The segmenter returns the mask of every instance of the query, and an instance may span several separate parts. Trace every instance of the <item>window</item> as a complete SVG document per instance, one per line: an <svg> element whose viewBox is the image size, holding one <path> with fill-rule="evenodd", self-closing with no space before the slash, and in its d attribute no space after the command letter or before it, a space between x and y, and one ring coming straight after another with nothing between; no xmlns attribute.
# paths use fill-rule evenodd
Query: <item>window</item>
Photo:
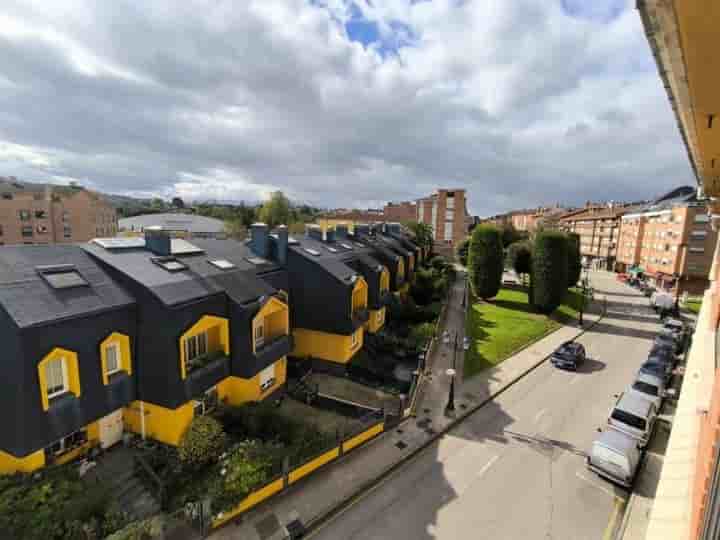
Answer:
<svg viewBox="0 0 720 540"><path fill-rule="evenodd" d="M38 233L42 234L46 234L48 231L48 229L46 225L37 225L36 230Z"/></svg>
<svg viewBox="0 0 720 540"><path fill-rule="evenodd" d="M696 230L691 232L691 236L693 239L697 238L699 239L706 238L708 233L704 230Z"/></svg>
<svg viewBox="0 0 720 540"><path fill-rule="evenodd" d="M376 324L382 324L384 321L384 312L383 310L379 310L376 314Z"/></svg>
<svg viewBox="0 0 720 540"><path fill-rule="evenodd" d="M446 199L446 208L449 209L454 209L454 197L452 197L448 196Z"/></svg>
<svg viewBox="0 0 720 540"><path fill-rule="evenodd" d="M31 212L28 210L20 210L18 211L19 219L22 221L27 221L31 219Z"/></svg>
<svg viewBox="0 0 720 540"><path fill-rule="evenodd" d="M263 321L259 321L261 322L257 325L254 330L254 335L255 345L256 349L261 348L264 344L264 325Z"/></svg>
<svg viewBox="0 0 720 540"><path fill-rule="evenodd" d="M446 221L453 221L454 219L454 210L446 210L446 215L445 217Z"/></svg>
<svg viewBox="0 0 720 540"><path fill-rule="evenodd" d="M64 238L71 238L72 236L72 230L70 226L66 225L63 227Z"/></svg>
<svg viewBox="0 0 720 540"><path fill-rule="evenodd" d="M62 213L62 221L69 221L70 215L69 211L65 210Z"/></svg>
<svg viewBox="0 0 720 540"><path fill-rule="evenodd" d="M13 199L13 195L10 193L4 192L6 193L2 193L2 199L7 200L11 200Z"/></svg>
<svg viewBox="0 0 720 540"><path fill-rule="evenodd" d="M705 251L704 247L690 247L689 250L692 253L704 253Z"/></svg>
<svg viewBox="0 0 720 540"><path fill-rule="evenodd" d="M235 268L235 265L229 261L228 261L224 259L215 259L217 260L212 260L208 261L210 264L220 269L225 270Z"/></svg>
<svg viewBox="0 0 720 540"><path fill-rule="evenodd" d="M700 213L695 215L694 220L695 223L708 223L709 221L709 216L704 213Z"/></svg>
<svg viewBox="0 0 720 540"><path fill-rule="evenodd" d="M444 236L444 240L447 241L452 241L453 235L452 237L453 232L452 227L453 226L452 222L446 222L445 225Z"/></svg>
<svg viewBox="0 0 720 540"><path fill-rule="evenodd" d="M621 409L615 408L611 414L611 418L619 422L640 430L645 430L646 425L646 421L641 417L635 415Z"/></svg>
<svg viewBox="0 0 720 540"><path fill-rule="evenodd" d="M186 363L189 368L193 361L207 354L207 332L200 332L202 333L187 337L184 342ZM192 369L188 369L189 372Z"/></svg>
<svg viewBox="0 0 720 540"><path fill-rule="evenodd" d="M65 289L84 286L88 286L88 282L74 269L69 269L62 271L53 271L41 272L42 276L49 285L54 289Z"/></svg>
<svg viewBox="0 0 720 540"><path fill-rule="evenodd" d="M68 381L66 359L63 357L58 357L51 360L45 365L46 385L46 390L48 399L52 399L68 392Z"/></svg>
<svg viewBox="0 0 720 540"><path fill-rule="evenodd" d="M351 348L354 348L358 343L358 337L357 332L353 332L355 333L351 334Z"/></svg>
<svg viewBox="0 0 720 540"><path fill-rule="evenodd" d="M35 210L34 214L36 219L45 219L47 218L47 214L45 210Z"/></svg>
<svg viewBox="0 0 720 540"><path fill-rule="evenodd" d="M105 346L106 362L106 374L111 375L121 370L121 358L120 347L118 343L111 343Z"/></svg>
<svg viewBox="0 0 720 540"><path fill-rule="evenodd" d="M33 227L31 226L22 226L21 231L22 236L25 237L32 237L33 235Z"/></svg>
<svg viewBox="0 0 720 540"><path fill-rule="evenodd" d="M87 432L84 430L79 430L57 441L46 448L46 452L52 456L56 456L64 453L74 448L81 446L87 442Z"/></svg>
<svg viewBox="0 0 720 540"><path fill-rule="evenodd" d="M275 372L275 365L273 364L263 369L259 374L259 379L260 389L262 393L276 384Z"/></svg>

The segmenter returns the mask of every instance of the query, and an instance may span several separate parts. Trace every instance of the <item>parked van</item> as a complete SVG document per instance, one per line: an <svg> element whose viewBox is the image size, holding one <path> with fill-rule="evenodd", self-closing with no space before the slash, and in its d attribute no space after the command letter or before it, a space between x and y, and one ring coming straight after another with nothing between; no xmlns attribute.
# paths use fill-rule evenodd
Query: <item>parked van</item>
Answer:
<svg viewBox="0 0 720 540"><path fill-rule="evenodd" d="M586 459L586 464L589 469L601 476L624 487L631 487L640 462L641 452L637 444L637 440L626 434L612 428L608 428L600 433L594 442Z"/></svg>
<svg viewBox="0 0 720 540"><path fill-rule="evenodd" d="M665 396L665 380L661 377L647 373L639 372L628 391L653 402L659 411L663 399Z"/></svg>
<svg viewBox="0 0 720 540"><path fill-rule="evenodd" d="M644 448L648 443L653 430L655 421L658 413L658 409L654 403L635 394L626 392L619 395L618 399L608 419L608 424L615 429L624 433L636 439L640 447Z"/></svg>

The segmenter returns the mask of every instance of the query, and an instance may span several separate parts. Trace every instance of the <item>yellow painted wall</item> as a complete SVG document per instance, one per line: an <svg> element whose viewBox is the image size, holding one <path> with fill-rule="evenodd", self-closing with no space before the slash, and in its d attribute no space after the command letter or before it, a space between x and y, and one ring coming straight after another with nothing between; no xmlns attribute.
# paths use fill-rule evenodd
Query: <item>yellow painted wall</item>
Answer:
<svg viewBox="0 0 720 540"><path fill-rule="evenodd" d="M386 307L384 307L378 310L369 310L369 319L367 325L368 332L375 333L382 329L385 323ZM377 316L380 314L380 317Z"/></svg>
<svg viewBox="0 0 720 540"><path fill-rule="evenodd" d="M121 358L121 369L127 372L128 376L132 374L132 365L130 341L129 336L116 332L112 332L100 345L100 352L103 384L106 385L109 383L109 377L107 374L107 360L106 347L113 343L117 343L119 346Z"/></svg>
<svg viewBox="0 0 720 540"><path fill-rule="evenodd" d="M99 423L97 421L87 425L84 429L87 431L87 442L83 445L55 457L54 464L64 464L79 458L86 454L91 448L99 445Z"/></svg>
<svg viewBox="0 0 720 540"><path fill-rule="evenodd" d="M232 376L225 379L217 385L218 391L218 399L226 401L229 405L238 406L248 402L257 401L261 401L271 394L285 383L286 379L287 363L286 358L283 357L274 363L276 383L263 392L260 391L260 376L258 372L253 378L247 379Z"/></svg>
<svg viewBox="0 0 720 540"><path fill-rule="evenodd" d="M7 453L0 451L0 474L13 474L18 472L25 473L29 473L41 468L45 465L45 455L42 449L22 458L17 458Z"/></svg>
<svg viewBox="0 0 720 540"><path fill-rule="evenodd" d="M274 481L260 489L252 493L247 497L237 506L232 510L223 514L212 522L212 527L216 528L221 526L243 512L253 507L283 489L283 478Z"/></svg>
<svg viewBox="0 0 720 540"><path fill-rule="evenodd" d="M289 483L291 484L295 482L338 457L339 455L339 447L336 447L299 467L293 470L289 474Z"/></svg>
<svg viewBox="0 0 720 540"><path fill-rule="evenodd" d="M397 272L397 279L400 280L404 279L405 275L405 268L404 261L401 257L398 261Z"/></svg>
<svg viewBox="0 0 720 540"><path fill-rule="evenodd" d="M145 402L144 406L145 418L145 436L173 446L178 445L182 436L194 417L193 403L189 402L173 410ZM141 401L134 401L124 409L123 417L126 430L142 435L142 428L140 406Z"/></svg>
<svg viewBox="0 0 720 540"><path fill-rule="evenodd" d="M68 380L68 385L69 391L77 397L81 396L81 390L79 374L78 357L75 352L60 348L55 348L38 363L38 373L42 407L46 412L49 408L49 399L47 393L46 371L45 368L47 363L58 358L64 358L66 363Z"/></svg>
<svg viewBox="0 0 720 540"><path fill-rule="evenodd" d="M280 336L289 334L289 310L287 304L275 297L271 297L260 310L257 315L253 318L252 329L253 351L255 352L256 348L255 341L255 328L262 324L264 328L263 333L266 343L271 340Z"/></svg>
<svg viewBox="0 0 720 540"><path fill-rule="evenodd" d="M356 282L353 288L352 294L351 309L351 313L358 309L363 309L367 308L368 296L368 288L367 283L361 276Z"/></svg>
<svg viewBox="0 0 720 540"><path fill-rule="evenodd" d="M321 332L302 328L293 328L294 344L293 356L302 358L310 356L321 359L339 363L347 363L362 346L363 342L363 329L359 327L356 331L358 337L356 345L352 346L351 336Z"/></svg>
<svg viewBox="0 0 720 540"><path fill-rule="evenodd" d="M383 432L384 428L384 424L380 423L367 430L360 434L348 440L343 443L343 451L346 452L362 444L368 440L374 437Z"/></svg>
<svg viewBox="0 0 720 540"><path fill-rule="evenodd" d="M380 278L380 292L381 294L389 290L390 286L390 274L387 268L383 267Z"/></svg>
<svg viewBox="0 0 720 540"><path fill-rule="evenodd" d="M185 379L187 375L186 370L186 366L184 340L190 337L204 332L208 332L208 352L214 352L222 350L226 356L230 354L229 325L228 319L209 315L205 315L182 335L179 340L180 362L180 368L181 378Z"/></svg>

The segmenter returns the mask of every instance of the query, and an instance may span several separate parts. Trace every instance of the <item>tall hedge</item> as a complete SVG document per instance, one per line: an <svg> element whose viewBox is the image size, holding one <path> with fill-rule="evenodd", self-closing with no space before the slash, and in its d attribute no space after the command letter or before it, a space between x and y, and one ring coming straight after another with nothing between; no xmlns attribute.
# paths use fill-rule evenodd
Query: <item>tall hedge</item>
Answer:
<svg viewBox="0 0 720 540"><path fill-rule="evenodd" d="M494 226L485 224L478 226L473 230L468 255L469 278L475 294L484 299L494 298L500 289L504 267L503 254L503 248L501 232Z"/></svg>
<svg viewBox="0 0 720 540"><path fill-rule="evenodd" d="M568 287L575 287L580 279L582 267L580 248L580 236L575 233L568 233L567 237L568 247Z"/></svg>
<svg viewBox="0 0 720 540"><path fill-rule="evenodd" d="M510 245L508 249L508 259L510 264L519 276L530 273L531 259L531 245L526 241L518 241Z"/></svg>
<svg viewBox="0 0 720 540"><path fill-rule="evenodd" d="M568 242L564 234L551 231L544 231L536 234L532 260L532 283L533 289L532 300L533 304L540 312L548 314L554 311L562 302L567 291L568 275Z"/></svg>

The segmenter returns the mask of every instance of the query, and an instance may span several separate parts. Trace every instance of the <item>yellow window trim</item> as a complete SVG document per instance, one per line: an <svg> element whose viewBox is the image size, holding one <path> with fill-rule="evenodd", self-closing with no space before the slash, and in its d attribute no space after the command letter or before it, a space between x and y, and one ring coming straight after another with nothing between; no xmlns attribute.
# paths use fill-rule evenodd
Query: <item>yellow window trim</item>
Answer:
<svg viewBox="0 0 720 540"><path fill-rule="evenodd" d="M266 326L266 318L271 315L279 311L283 311L284 315L282 323L282 333L275 333L268 339L271 339L277 335L289 335L289 310L288 305L276 297L272 296L268 300L259 311L252 321L252 345L253 353L257 352L255 339L257 326L263 325L263 335L264 339L267 343L269 330Z"/></svg>
<svg viewBox="0 0 720 540"><path fill-rule="evenodd" d="M390 277L389 272L386 267L383 267L380 278L380 292L383 293L389 290L390 286Z"/></svg>
<svg viewBox="0 0 720 540"><path fill-rule="evenodd" d="M184 333L180 337L178 342L179 348L180 371L182 380L187 377L184 341L188 338L199 334L215 327L219 327L220 331L220 344L225 355L230 355L229 326L228 319L216 316L204 315L191 327Z"/></svg>
<svg viewBox="0 0 720 540"><path fill-rule="evenodd" d="M367 283L363 277L358 277L352 291L351 302L351 315L357 309L363 309L367 307L368 290Z"/></svg>
<svg viewBox="0 0 720 540"><path fill-rule="evenodd" d="M69 392L73 394L77 397L80 397L81 393L79 374L78 357L75 352L60 348L54 348L51 352L42 359L38 364L38 373L42 407L44 411L49 410L50 402L47 392L47 386L46 367L49 362L60 358L64 358L66 365L66 371L68 379L67 383Z"/></svg>
<svg viewBox="0 0 720 540"><path fill-rule="evenodd" d="M113 331L100 345L101 370L103 385L109 385L109 375L107 371L107 348L111 345L117 344L120 352L120 370L125 371L128 375L132 375L132 364L130 343L130 339L127 335Z"/></svg>

